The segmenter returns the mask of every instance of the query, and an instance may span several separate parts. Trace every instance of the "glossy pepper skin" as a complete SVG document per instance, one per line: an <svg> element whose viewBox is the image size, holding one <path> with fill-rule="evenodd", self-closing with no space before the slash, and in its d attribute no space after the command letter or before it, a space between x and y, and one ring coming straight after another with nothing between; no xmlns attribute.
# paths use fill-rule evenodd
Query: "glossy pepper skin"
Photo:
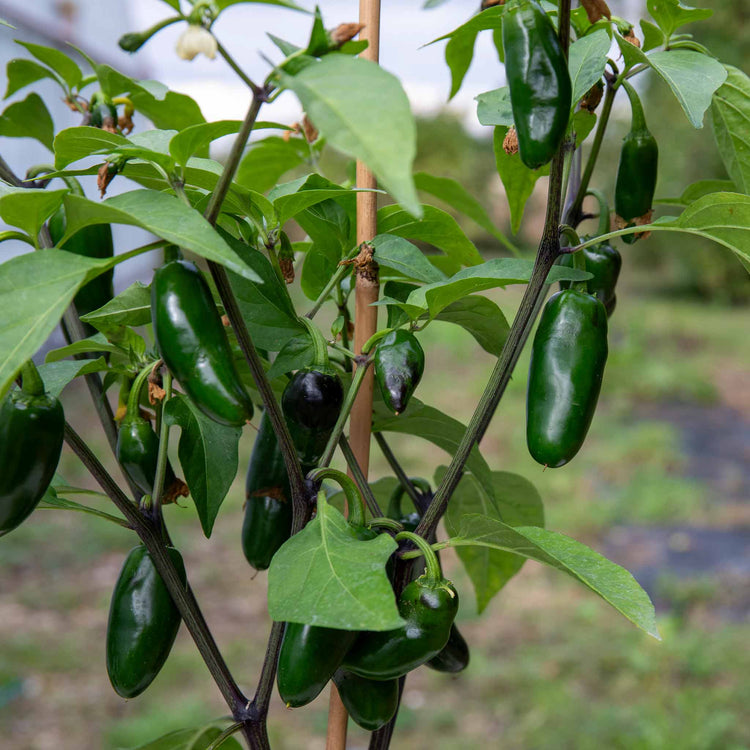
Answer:
<svg viewBox="0 0 750 750"><path fill-rule="evenodd" d="M440 672L456 674L462 671L468 666L470 659L469 646L454 623L451 627L450 634L447 642L443 649L434 657L425 664L435 670Z"/></svg>
<svg viewBox="0 0 750 750"><path fill-rule="evenodd" d="M241 426L253 416L253 405L237 373L228 339L207 284L194 264L183 261L171 261L157 270L152 281L151 290L152 321L158 349L167 366L196 406L211 419L224 425Z"/></svg>
<svg viewBox="0 0 750 750"><path fill-rule="evenodd" d="M128 554L113 592L109 615L106 643L106 661L109 678L115 691L124 698L133 698L140 694L151 684L166 661L180 626L181 617L145 546L139 545ZM167 548L182 580L186 584L186 575L181 555L175 548Z"/></svg>
<svg viewBox="0 0 750 750"><path fill-rule="evenodd" d="M367 631L360 634L342 663L343 668L363 677L379 680L387 680L399 677L430 660L440 652L448 641L450 630L458 610L458 595L452 584L445 580L431 581L425 576L421 576L407 585L399 598L398 606L400 615L405 621L405 625L393 630L378 632Z"/></svg>
<svg viewBox="0 0 750 750"><path fill-rule="evenodd" d="M503 17L502 33L506 72L514 121L518 137L520 158L529 169L536 169L549 162L560 144L566 132L571 106L572 88L566 59L551 21L535 0L510 1Z"/></svg>
<svg viewBox="0 0 750 750"><path fill-rule="evenodd" d="M140 416L132 416L128 415L122 422L119 429L116 450L117 459L132 480L144 494L153 494L153 486L157 470L159 443L159 438L148 420ZM170 463L167 462L164 484L164 488L169 488L176 478Z"/></svg>
<svg viewBox="0 0 750 750"><path fill-rule="evenodd" d="M545 307L533 342L527 394L527 444L532 457L541 464L553 468L563 466L574 457L582 445L594 415L608 352L607 339L607 313L600 300L587 293L571 289L559 292L550 298Z"/></svg>
<svg viewBox="0 0 750 750"><path fill-rule="evenodd" d="M32 395L22 390L16 390L5 396L0 407L0 537L10 532L22 523L34 510L51 483L61 455L64 432L64 415L62 406L58 399L48 394Z"/></svg>
<svg viewBox="0 0 750 750"><path fill-rule="evenodd" d="M114 253L112 231L109 224L98 224L82 228L62 244L59 244L66 231L67 222L64 208L62 205L49 220L48 225L51 238L54 244L65 251L92 258L112 258ZM109 270L86 284L78 291L74 298L75 310L82 316L100 308L113 298L113 270ZM91 335L95 332L94 328L84 323L85 330Z"/></svg>
<svg viewBox="0 0 750 750"><path fill-rule="evenodd" d="M644 113L638 96L629 84L624 84L631 101L632 119L631 129L623 141L617 174L615 192L615 212L620 219L623 227L633 226L637 219L648 216L651 211L657 178L658 160L658 146L656 140L647 128ZM622 240L631 245L637 240L638 235L623 235Z"/></svg>
<svg viewBox="0 0 750 750"><path fill-rule="evenodd" d="M609 317L613 311L616 301L615 289L622 265L622 258L620 252L607 243L602 243L601 245L588 247L582 250L585 259L586 271L593 274L593 278L586 281L588 293L598 298L604 305ZM574 259L570 253L561 256L559 263L564 266L574 268ZM571 282L560 282L561 289L567 289L571 287Z"/></svg>
<svg viewBox="0 0 750 750"><path fill-rule="evenodd" d="M308 704L318 696L340 665L346 653L358 636L358 632L287 622L279 654L277 682L280 697L288 707L298 707Z"/></svg>
<svg viewBox="0 0 750 750"><path fill-rule="evenodd" d="M270 565L272 557L283 543L290 537L293 517L293 511L288 476L280 448L268 416L264 413L260 423L246 477L246 500L242 534L242 547L246 560L257 570L266 570Z"/></svg>
<svg viewBox="0 0 750 750"><path fill-rule="evenodd" d="M398 415L404 411L423 375L425 364L424 352L416 337L408 331L399 329L388 334L378 343L374 356L374 366L375 378L387 407Z"/></svg>
<svg viewBox="0 0 750 750"><path fill-rule="evenodd" d="M386 680L371 680L354 674L340 668L334 673L333 677L343 704L351 718L360 726L369 731L375 731L388 723L395 713L399 702L399 684L398 679Z"/></svg>
<svg viewBox="0 0 750 750"><path fill-rule="evenodd" d="M344 396L341 380L333 369L320 366L302 369L295 373L287 385L282 395L282 409L303 468L307 470L315 466L323 452L341 410Z"/></svg>

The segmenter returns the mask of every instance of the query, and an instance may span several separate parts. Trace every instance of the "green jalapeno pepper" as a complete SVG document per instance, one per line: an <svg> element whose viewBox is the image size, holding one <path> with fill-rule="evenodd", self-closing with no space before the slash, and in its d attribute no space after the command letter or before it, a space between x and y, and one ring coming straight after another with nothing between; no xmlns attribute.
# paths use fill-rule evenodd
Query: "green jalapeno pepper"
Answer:
<svg viewBox="0 0 750 750"><path fill-rule="evenodd" d="M209 417L222 424L240 426L252 418L253 405L237 373L228 339L207 284L194 264L183 261L171 261L156 271L151 286L152 321L158 349L167 366L196 406Z"/></svg>
<svg viewBox="0 0 750 750"><path fill-rule="evenodd" d="M553 25L545 12L535 0L509 0L503 18L502 33L505 64L514 122L517 131L520 157L524 164L531 169L536 169L549 162L563 140L567 127L571 108L572 88L566 58Z"/></svg>
<svg viewBox="0 0 750 750"><path fill-rule="evenodd" d="M106 638L106 661L109 678L115 691L124 698L132 698L142 693L156 677L168 657L180 626L181 617L145 546L139 545L128 554L112 595ZM186 586L186 573L180 552L173 548L167 548L182 581Z"/></svg>
<svg viewBox="0 0 750 750"><path fill-rule="evenodd" d="M45 392L43 383L33 364L29 363L23 368L23 389L10 392L4 397L0 409L0 536L7 534L18 526L32 513L47 490L54 476L62 450L65 420L62 406L57 398Z"/></svg>
<svg viewBox="0 0 750 750"><path fill-rule="evenodd" d="M291 534L293 511L289 481L283 457L270 420L265 412L261 419L246 477L246 501L242 532L242 548L246 559L256 570L265 570L269 567L272 557Z"/></svg>
<svg viewBox="0 0 750 750"><path fill-rule="evenodd" d="M541 464L553 468L563 466L574 457L582 445L594 415L608 352L607 341L607 313L601 301L589 294L573 289L557 292L546 304L533 342L527 394L527 444L532 457Z"/></svg>
<svg viewBox="0 0 750 750"><path fill-rule="evenodd" d="M398 415L404 411L423 375L425 364L424 352L416 337L409 331L400 329L389 333L379 341L374 356L374 366L375 378L387 407Z"/></svg>
<svg viewBox="0 0 750 750"><path fill-rule="evenodd" d="M383 680L372 680L359 676L340 668L334 673L333 677L343 704L351 718L360 726L369 731L375 731L388 723L396 712L399 701L399 679Z"/></svg>
<svg viewBox="0 0 750 750"><path fill-rule="evenodd" d="M442 650L434 657L427 662L426 666L440 672L455 674L461 672L468 666L470 659L470 651L467 643L454 623L451 628L448 640Z"/></svg>

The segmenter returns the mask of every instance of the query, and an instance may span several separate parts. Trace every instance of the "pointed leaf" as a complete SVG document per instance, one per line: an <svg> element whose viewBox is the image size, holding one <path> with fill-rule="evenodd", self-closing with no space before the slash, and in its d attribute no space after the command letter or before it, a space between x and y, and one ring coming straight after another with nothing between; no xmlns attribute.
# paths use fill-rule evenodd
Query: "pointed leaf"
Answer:
<svg viewBox="0 0 750 750"><path fill-rule="evenodd" d="M66 54L55 48L35 44L28 42L17 41L17 43L24 47L39 61L53 70L61 76L61 77L71 89L76 87L82 79L83 75L79 66Z"/></svg>
<svg viewBox="0 0 750 750"><path fill-rule="evenodd" d="M150 286L136 282L100 308L80 318L102 332L120 326L128 326L135 327L148 324L151 320L151 301Z"/></svg>
<svg viewBox="0 0 750 750"><path fill-rule="evenodd" d="M12 187L4 183L0 183L0 216L8 224L24 230L30 237L36 238L43 224L57 209L68 192L67 188L52 190Z"/></svg>
<svg viewBox="0 0 750 750"><path fill-rule="evenodd" d="M301 138L291 138L287 140L277 136L272 136L250 144L249 149L240 164L236 177L238 183L259 192L264 193L271 189L285 173L303 164L310 155L310 146Z"/></svg>
<svg viewBox="0 0 750 750"><path fill-rule="evenodd" d="M718 149L727 172L733 181L738 191L746 194L750 193L750 79L742 70L726 65L728 76L725 82L714 94L711 109L711 120Z"/></svg>
<svg viewBox="0 0 750 750"><path fill-rule="evenodd" d="M57 82L62 84L61 80L47 68L34 61L23 58L17 58L9 61L7 65L6 72L8 82L4 98L8 98L21 89L37 81L45 78L49 78Z"/></svg>
<svg viewBox="0 0 750 750"><path fill-rule="evenodd" d="M104 356L96 359L76 360L65 360L54 362L50 362L37 366L44 383L46 391L57 398L67 385L77 377L91 373L107 370L108 366Z"/></svg>
<svg viewBox="0 0 750 750"><path fill-rule="evenodd" d="M504 126L508 128L514 124L510 98L510 93L508 85L500 88L483 93L479 95L475 98L477 102L477 117L480 124L487 126Z"/></svg>
<svg viewBox="0 0 750 750"><path fill-rule="evenodd" d="M239 132L243 121L235 120L224 120L210 123L202 123L191 126L174 135L169 144L169 152L178 164L185 166L190 158L198 152L206 148L210 142L222 137Z"/></svg>
<svg viewBox="0 0 750 750"><path fill-rule="evenodd" d="M51 151L53 150L54 128L52 119L42 99L33 92L22 101L12 104L4 110L0 118L0 136L13 137L27 137L34 138Z"/></svg>
<svg viewBox="0 0 750 750"><path fill-rule="evenodd" d="M370 241L375 249L374 258L379 265L399 272L407 278L428 283L445 279L446 275L430 263L420 249L407 240L397 236L388 234L379 234Z"/></svg>
<svg viewBox="0 0 750 750"><path fill-rule="evenodd" d="M712 17L713 9L691 7L677 0L648 0L647 7L649 12L664 33L669 37L680 26Z"/></svg>
<svg viewBox="0 0 750 750"><path fill-rule="evenodd" d="M452 323L460 326L470 333L485 351L495 356L499 356L509 332L509 325L504 315L498 306L492 301L484 297L476 295L469 295L452 303L444 308L435 316L435 320Z"/></svg>
<svg viewBox="0 0 750 750"><path fill-rule="evenodd" d="M569 69L571 81L573 85L572 103L574 108L577 103L595 83L601 79L607 63L607 58L611 43L610 37L606 30L601 29L578 40L570 46L569 55Z"/></svg>

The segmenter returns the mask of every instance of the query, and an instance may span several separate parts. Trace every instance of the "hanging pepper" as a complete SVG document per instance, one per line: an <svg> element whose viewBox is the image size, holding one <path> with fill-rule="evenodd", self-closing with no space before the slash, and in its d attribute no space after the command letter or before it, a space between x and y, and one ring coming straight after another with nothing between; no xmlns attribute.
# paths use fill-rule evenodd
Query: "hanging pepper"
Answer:
<svg viewBox="0 0 750 750"><path fill-rule="evenodd" d="M358 676L341 668L333 674L333 679L337 687L341 700L349 715L358 725L368 731L375 731L389 722L395 713L399 702L399 679L383 680L374 680Z"/></svg>
<svg viewBox="0 0 750 750"><path fill-rule="evenodd" d="M549 162L565 136L571 107L572 89L566 58L553 25L546 13L535 0L509 0L503 18L502 33L505 64L514 122L517 132L521 161L531 169L536 169Z"/></svg>
<svg viewBox="0 0 750 750"><path fill-rule="evenodd" d="M442 577L438 561L430 546L424 539L409 532L401 532L395 539L409 539L417 545L425 557L426 573L407 585L399 598L398 605L400 615L406 621L403 626L389 631L377 632L366 631L361 633L344 659L342 667L353 673L370 679L387 680L402 676L436 656L447 643L458 606L458 595L452 584Z"/></svg>
<svg viewBox="0 0 750 750"><path fill-rule="evenodd" d="M242 531L242 547L246 560L257 570L265 570L269 567L272 557L291 534L293 511L289 481L283 457L270 420L265 412L261 419L246 477L245 510Z"/></svg>
<svg viewBox="0 0 750 750"><path fill-rule="evenodd" d="M603 304L595 297L576 288L559 292L550 298L545 307L533 342L527 394L527 444L532 457L541 464L553 468L563 466L574 457L582 445L594 415L607 356L607 315Z"/></svg>
<svg viewBox="0 0 750 750"><path fill-rule="evenodd" d="M171 261L155 272L151 287L151 303L154 334L158 349L167 366L196 406L210 418L222 424L241 426L253 417L253 405L237 373L228 339L207 284L194 264L184 261Z"/></svg>
<svg viewBox="0 0 750 750"><path fill-rule="evenodd" d="M651 212L657 177L658 155L658 146L656 140L647 128L644 112L639 97L630 84L623 82L631 104L632 116L631 129L623 141L617 174L615 192L615 207L617 227L623 228L650 223ZM622 236L625 243L632 244L645 233Z"/></svg>
<svg viewBox="0 0 750 750"><path fill-rule="evenodd" d="M124 698L132 698L142 693L156 677L168 657L180 626L181 617L145 546L139 545L130 551L124 563L112 596L106 638L106 661L109 678L115 691ZM186 586L186 572L179 550L168 548L168 552L183 582Z"/></svg>
<svg viewBox="0 0 750 750"><path fill-rule="evenodd" d="M50 485L58 464L63 444L65 418L62 406L57 398L45 392L43 381L31 362L23 367L22 389L13 391L5 396L0 407L0 537L18 527L34 510Z"/></svg>
<svg viewBox="0 0 750 750"><path fill-rule="evenodd" d="M401 329L389 333L378 343L374 356L374 365L375 377L387 407L398 415L403 412L421 379L424 371L425 363L424 351L415 336L409 331Z"/></svg>

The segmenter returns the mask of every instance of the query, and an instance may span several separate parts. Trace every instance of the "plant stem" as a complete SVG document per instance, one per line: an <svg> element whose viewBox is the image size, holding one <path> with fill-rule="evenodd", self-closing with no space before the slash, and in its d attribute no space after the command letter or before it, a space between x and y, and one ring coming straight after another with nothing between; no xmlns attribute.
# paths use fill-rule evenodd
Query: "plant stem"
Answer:
<svg viewBox="0 0 750 750"><path fill-rule="evenodd" d="M243 82L252 90L255 95L259 88L244 72L223 46L217 39L217 50L224 59Z"/></svg>
<svg viewBox="0 0 750 750"><path fill-rule="evenodd" d="M344 263L339 265L336 271L329 280L324 288L319 295L312 308L306 313L305 317L312 320L327 299L334 287L342 281L351 270L351 268L348 264ZM354 251L355 256L357 251Z"/></svg>
<svg viewBox="0 0 750 750"><path fill-rule="evenodd" d="M157 468L154 480L152 499L152 508L157 518L160 514L161 499L163 492L168 456L169 426L164 418L162 417L159 432L159 446L157 460ZM162 403L162 407L167 404L172 395L172 379L170 371L165 368L165 372L163 376L163 384L165 395Z"/></svg>
<svg viewBox="0 0 750 750"><path fill-rule="evenodd" d="M373 494L366 477L346 437L342 434L339 441L339 445L352 475L360 490L370 512L373 517L382 517L383 514L376 499Z"/></svg>
<svg viewBox="0 0 750 750"><path fill-rule="evenodd" d="M267 714L272 692L279 652L281 645L285 624L281 622L273 622L270 634L263 665L255 695L253 699L253 705L260 716L264 718Z"/></svg>

